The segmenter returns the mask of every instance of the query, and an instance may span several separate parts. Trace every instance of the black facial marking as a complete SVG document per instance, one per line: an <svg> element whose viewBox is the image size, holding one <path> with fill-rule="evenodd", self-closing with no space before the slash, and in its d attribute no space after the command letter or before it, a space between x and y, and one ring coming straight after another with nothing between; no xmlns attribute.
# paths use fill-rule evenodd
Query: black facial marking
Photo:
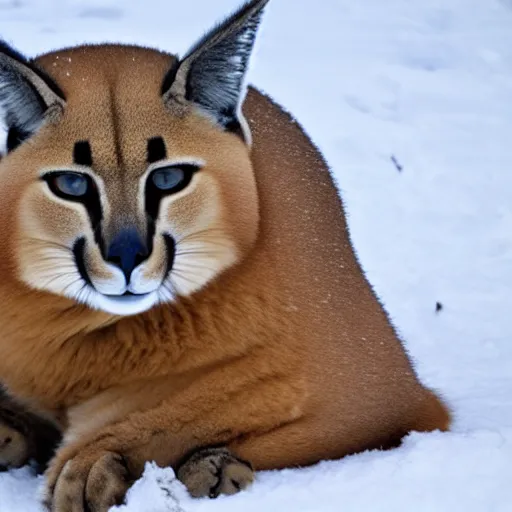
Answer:
<svg viewBox="0 0 512 512"><path fill-rule="evenodd" d="M192 179L194 173L198 171L200 168L193 164L177 164L174 166L169 166L169 168L176 167L182 169L185 174L185 179L180 183L179 187L175 188L168 192L157 188L151 178L151 173L147 178L145 190L145 209L150 218L155 222L158 216L160 203L162 198L167 195L176 193L187 187ZM157 169L152 172L156 172L160 169ZM160 168L164 169L165 167Z"/></svg>
<svg viewBox="0 0 512 512"><path fill-rule="evenodd" d="M85 238L79 238L75 243L73 248L73 252L75 259L76 265L80 275L85 282L92 287L92 283L88 275L87 270L85 265L84 254L85 246L86 242Z"/></svg>
<svg viewBox="0 0 512 512"><path fill-rule="evenodd" d="M73 160L76 165L81 165L91 167L93 162L91 147L89 141L80 141L75 143L73 153Z"/></svg>
<svg viewBox="0 0 512 512"><path fill-rule="evenodd" d="M147 231L149 251L151 253L152 249L153 239L155 232L156 223L159 213L160 205L162 198L169 194L175 193L185 188L191 181L194 173L199 171L200 167L192 164L179 164L175 166L183 170L185 174L185 178L178 189L167 192L157 188L151 178L151 173L148 177L145 188L145 208L148 220L147 227ZM157 169L153 172L159 171Z"/></svg>
<svg viewBox="0 0 512 512"><path fill-rule="evenodd" d="M165 143L162 137L153 137L148 140L147 147L147 162L150 164L164 159L167 157L167 153Z"/></svg>
<svg viewBox="0 0 512 512"><path fill-rule="evenodd" d="M176 243L174 238L167 234L163 235L166 248L167 259L165 276L167 276L171 271L174 264L176 249Z"/></svg>
<svg viewBox="0 0 512 512"><path fill-rule="evenodd" d="M101 222L103 218L103 214L98 189L95 182L90 175L84 175L88 182L87 194L77 197L71 197L63 194L55 185L54 178L62 173L58 171L51 171L43 176L42 179L46 181L51 191L57 196L70 201L80 203L86 208L94 234L95 240L103 253L104 249L104 243L101 230Z"/></svg>

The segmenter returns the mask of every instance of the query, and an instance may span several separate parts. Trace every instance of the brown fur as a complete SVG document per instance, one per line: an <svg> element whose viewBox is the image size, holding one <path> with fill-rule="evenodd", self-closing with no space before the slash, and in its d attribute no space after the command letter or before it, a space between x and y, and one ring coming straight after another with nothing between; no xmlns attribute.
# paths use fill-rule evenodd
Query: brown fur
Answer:
<svg viewBox="0 0 512 512"><path fill-rule="evenodd" d="M191 451L213 445L225 445L257 470L309 464L370 448L394 446L407 432L449 428L450 414L437 397L421 385L399 340L354 256L340 198L322 156L292 117L256 89L251 89L243 107L254 139L250 150L238 136L222 132L207 119L185 105L164 105L160 95L161 82L175 58L152 50L115 45L81 47L41 56L36 62L52 76L66 94L66 105L62 114L0 163L0 229L4 236L0 266L0 322L4 328L0 342L0 374L12 393L37 410L54 416L66 433L48 474L50 494L63 486L61 474L85 479L97 462L112 453L122 455L133 478L139 476L147 459L175 467ZM40 255L27 237L42 232L56 243L65 243L83 223L83 215L75 208L49 201L33 178L42 166L72 168L71 153L76 140L90 139L94 154L94 169L101 177L112 204L106 236L115 231L121 210L136 223L140 217L129 193L145 171L145 142L156 134L165 138L170 158L188 156L203 158L208 164L190 191L168 206L167 215L181 230L198 222L213 222L212 232L222 231L220 242L229 246L224 265L202 288L137 316L120 317L92 310L63 297L29 287L24 276Z"/></svg>

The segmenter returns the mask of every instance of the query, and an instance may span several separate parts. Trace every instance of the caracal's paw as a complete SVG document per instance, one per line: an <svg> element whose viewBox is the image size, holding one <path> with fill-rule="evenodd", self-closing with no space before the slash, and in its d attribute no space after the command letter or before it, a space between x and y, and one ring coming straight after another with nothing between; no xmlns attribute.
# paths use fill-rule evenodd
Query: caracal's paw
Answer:
<svg viewBox="0 0 512 512"><path fill-rule="evenodd" d="M5 423L0 418L0 471L23 466L28 462L30 456L29 449L29 442L25 434Z"/></svg>
<svg viewBox="0 0 512 512"><path fill-rule="evenodd" d="M177 469L177 477L187 488L191 496L198 498L203 497L215 498L222 494L229 495L235 494L248 487L254 481L254 473L251 465L247 462L237 458L226 448L213 448L199 451L194 454Z"/></svg>
<svg viewBox="0 0 512 512"><path fill-rule="evenodd" d="M50 467L47 473L48 480L45 503L46 507L52 512L106 512L113 506L121 504L125 497L126 492L132 483L124 458L119 453L105 452L94 453L88 452L80 453L63 464L59 464L58 458Z"/></svg>
<svg viewBox="0 0 512 512"><path fill-rule="evenodd" d="M30 462L34 462L36 471L42 472L53 455L56 447L61 438L61 434L56 425L49 420L31 412L25 407L17 403L3 391L0 384L0 471L20 467Z"/></svg>

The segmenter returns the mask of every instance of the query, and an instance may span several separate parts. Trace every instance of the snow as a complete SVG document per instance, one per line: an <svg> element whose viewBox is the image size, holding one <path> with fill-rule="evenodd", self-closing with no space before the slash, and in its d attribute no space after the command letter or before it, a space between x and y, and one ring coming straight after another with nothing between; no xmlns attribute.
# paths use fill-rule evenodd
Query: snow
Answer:
<svg viewBox="0 0 512 512"><path fill-rule="evenodd" d="M364 268L399 329L424 382L440 391L454 410L455 422L451 433L412 434L394 451L365 453L303 469L259 474L255 486L240 495L215 501L190 499L171 471L148 464L145 475L128 494L128 505L117 508L121 512L173 512L291 510L295 512L362 511L512 511L510 472L512 457L512 317L510 313L512 276L512 0L321 0L273 0L268 8L249 79L267 91L297 116L330 161L345 200L353 239ZM215 20L236 6L239 0L191 0L187 2L147 0L0 0L0 34L29 55L81 42L119 41L144 44L182 53ZM0 512L38 512L37 490L41 483L27 468L0 475ZM436 314L437 301L444 307Z"/></svg>

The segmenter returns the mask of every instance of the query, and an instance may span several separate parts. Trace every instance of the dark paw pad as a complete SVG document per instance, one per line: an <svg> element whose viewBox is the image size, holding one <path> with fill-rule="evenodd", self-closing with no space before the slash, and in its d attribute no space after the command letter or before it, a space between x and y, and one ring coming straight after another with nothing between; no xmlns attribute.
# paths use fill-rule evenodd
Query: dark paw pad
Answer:
<svg viewBox="0 0 512 512"><path fill-rule="evenodd" d="M233 495L248 487L254 481L254 473L250 464L237 458L224 448L204 449L192 455L177 471L177 477L187 488L191 496L196 498L205 497L215 498L222 494L227 495Z"/></svg>

